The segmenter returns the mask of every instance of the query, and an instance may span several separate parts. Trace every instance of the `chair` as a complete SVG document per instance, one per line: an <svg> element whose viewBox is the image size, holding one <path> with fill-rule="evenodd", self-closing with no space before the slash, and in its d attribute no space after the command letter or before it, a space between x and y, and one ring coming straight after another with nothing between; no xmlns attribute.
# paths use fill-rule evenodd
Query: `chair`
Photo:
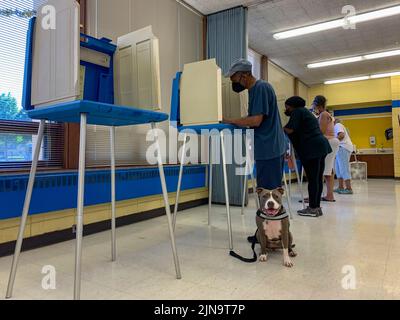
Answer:
<svg viewBox="0 0 400 320"><path fill-rule="evenodd" d="M186 159L186 149L188 132L192 133L195 132L200 135L204 134L205 131L210 132L218 132L220 137L222 154L223 167L224 185L226 204L228 230L229 244L229 249L233 251L233 242L231 216L230 209L228 185L227 175L225 142L224 135L224 131L229 131L231 132L238 128L228 124L217 124L203 125L185 126L181 125L180 118L180 82L182 73L178 72L173 82L171 108L171 115L170 119L172 127L176 127L179 133L184 133L184 141L182 149L182 155L180 161L180 170L173 219L173 225L175 229L177 219L177 215L179 207L179 202L184 166ZM208 225L211 225L212 193L213 165L213 150L212 145L213 139L212 135L209 135L209 181L208 179L209 190Z"/></svg>

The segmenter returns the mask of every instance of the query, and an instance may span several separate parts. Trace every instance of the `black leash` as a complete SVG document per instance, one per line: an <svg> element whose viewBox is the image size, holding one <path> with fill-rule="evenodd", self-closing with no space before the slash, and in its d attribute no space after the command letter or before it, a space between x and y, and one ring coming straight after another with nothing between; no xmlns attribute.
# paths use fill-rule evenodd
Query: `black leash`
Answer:
<svg viewBox="0 0 400 320"><path fill-rule="evenodd" d="M257 230L252 242L252 250L254 255L252 259L248 259L243 257L239 255L233 251L230 251L230 256L231 256L243 262L248 263L254 263L258 261L258 257L256 251L255 252L255 247L257 243L257 236L258 230Z"/></svg>

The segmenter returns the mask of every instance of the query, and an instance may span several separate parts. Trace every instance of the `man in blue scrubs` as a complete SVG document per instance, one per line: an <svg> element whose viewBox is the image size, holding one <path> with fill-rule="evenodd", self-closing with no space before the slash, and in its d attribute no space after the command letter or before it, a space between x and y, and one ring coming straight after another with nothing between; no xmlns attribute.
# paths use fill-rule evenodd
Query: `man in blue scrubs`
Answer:
<svg viewBox="0 0 400 320"><path fill-rule="evenodd" d="M257 171L257 181L258 187L273 190L282 186L284 163L284 159L287 149L287 144L284 133L278 108L276 93L270 84L262 80L257 80L252 74L252 64L248 61L242 59L233 64L227 75L230 77L233 83L233 90L238 93L248 89L249 91L249 106L248 117L240 119L224 119L224 122L236 125L240 127L246 127L254 129L255 147L254 151Z"/></svg>
<svg viewBox="0 0 400 320"><path fill-rule="evenodd" d="M225 123L232 124L241 127L254 129L254 154L256 163L257 179L257 184L259 188L273 190L282 186L284 165L284 159L287 149L287 144L284 133L279 112L276 95L274 90L270 84L262 80L257 80L252 74L252 64L246 60L242 59L233 64L227 76L231 78L233 90L238 93L248 89L249 93L249 108L247 117L240 119L224 119ZM253 242L253 237L249 237L249 241Z"/></svg>

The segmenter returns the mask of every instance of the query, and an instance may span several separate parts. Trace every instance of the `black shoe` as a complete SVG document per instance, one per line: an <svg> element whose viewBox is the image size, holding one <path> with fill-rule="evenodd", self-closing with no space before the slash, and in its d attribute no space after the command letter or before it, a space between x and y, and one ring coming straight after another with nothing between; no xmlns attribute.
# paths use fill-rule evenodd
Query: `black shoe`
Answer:
<svg viewBox="0 0 400 320"><path fill-rule="evenodd" d="M309 207L305 208L307 209L299 210L298 213L300 216L309 217L314 217L316 218L320 216L320 210L318 209L313 209Z"/></svg>
<svg viewBox="0 0 400 320"><path fill-rule="evenodd" d="M322 216L324 215L322 209L323 208L318 208L319 216L323 217Z"/></svg>
<svg viewBox="0 0 400 320"><path fill-rule="evenodd" d="M250 236L247 238L248 242L252 244L254 241L254 239L257 244L259 243L256 237L257 236Z"/></svg>

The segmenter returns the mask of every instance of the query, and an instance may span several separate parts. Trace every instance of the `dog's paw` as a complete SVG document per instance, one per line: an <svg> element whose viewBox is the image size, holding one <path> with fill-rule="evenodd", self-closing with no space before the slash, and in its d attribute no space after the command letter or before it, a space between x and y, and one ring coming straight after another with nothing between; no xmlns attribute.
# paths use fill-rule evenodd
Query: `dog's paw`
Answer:
<svg viewBox="0 0 400 320"><path fill-rule="evenodd" d="M288 268L292 268L294 265L294 264L291 260L289 256L285 257L284 258L284 266Z"/></svg>
<svg viewBox="0 0 400 320"><path fill-rule="evenodd" d="M260 255L260 257L259 261L262 262L266 262L268 260L268 256L266 255Z"/></svg>
<svg viewBox="0 0 400 320"><path fill-rule="evenodd" d="M292 251L289 252L289 256L293 258L296 257L297 257L297 253L296 252L292 250Z"/></svg>

